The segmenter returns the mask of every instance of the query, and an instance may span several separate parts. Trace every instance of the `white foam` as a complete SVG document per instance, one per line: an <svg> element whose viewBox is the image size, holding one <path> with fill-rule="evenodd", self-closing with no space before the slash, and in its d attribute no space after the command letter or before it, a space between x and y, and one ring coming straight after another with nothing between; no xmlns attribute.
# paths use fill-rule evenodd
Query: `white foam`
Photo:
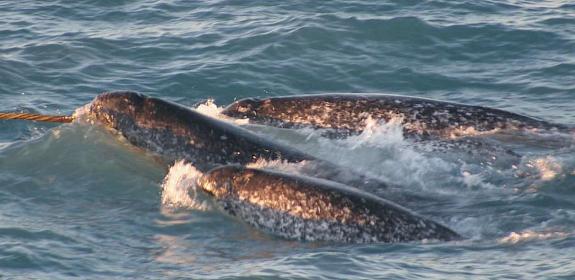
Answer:
<svg viewBox="0 0 575 280"><path fill-rule="evenodd" d="M564 238L570 235L569 233L558 231L538 232L530 230L528 230L521 232L511 232L509 235L498 240L499 243L504 244L514 244L531 241L538 240L543 240Z"/></svg>
<svg viewBox="0 0 575 280"><path fill-rule="evenodd" d="M304 161L297 163L290 163L286 161L278 160L270 160L260 159L253 163L250 163L246 165L248 168L267 169L277 170L290 173L300 173L301 169L308 163Z"/></svg>
<svg viewBox="0 0 575 280"><path fill-rule="evenodd" d="M474 128L476 127L471 126L467 127L462 126L455 128L449 130L449 133L448 138L453 140L468 137L475 137L480 136L491 135L495 134L501 130L499 129L495 129L484 131L479 131Z"/></svg>
<svg viewBox="0 0 575 280"><path fill-rule="evenodd" d="M208 204L200 198L198 196L198 191L196 183L198 177L202 176L202 173L195 168L190 164L183 161L178 161L171 167L162 184L162 204L166 206L177 208L186 208L204 211L209 209Z"/></svg>

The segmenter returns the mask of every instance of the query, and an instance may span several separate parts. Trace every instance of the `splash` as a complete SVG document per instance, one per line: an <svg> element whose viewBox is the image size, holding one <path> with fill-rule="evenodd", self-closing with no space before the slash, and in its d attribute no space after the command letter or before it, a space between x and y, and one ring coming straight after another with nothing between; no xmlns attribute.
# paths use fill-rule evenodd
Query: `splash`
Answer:
<svg viewBox="0 0 575 280"><path fill-rule="evenodd" d="M352 149L357 148L362 145L366 145L376 147L395 145L402 145L406 142L403 133L403 117L395 117L386 122L369 117L364 121L365 128L361 134L351 137L345 141Z"/></svg>
<svg viewBox="0 0 575 280"><path fill-rule="evenodd" d="M562 172L562 167L560 163L554 157L550 156L545 156L547 157L535 159L527 165L534 168L539 172L541 181L549 181L554 179L558 177Z"/></svg>
<svg viewBox="0 0 575 280"><path fill-rule="evenodd" d="M466 170L467 165L463 165L462 168L463 171L461 173L462 177L461 178L461 182L467 187L471 189L478 188L483 188L494 189L497 187L496 186L490 183L485 181L485 176L482 172L477 173L473 173L470 171Z"/></svg>
<svg viewBox="0 0 575 280"><path fill-rule="evenodd" d="M444 161L440 158L425 154L421 148L424 144L414 142L404 137L403 121L401 117L391 119L387 122L370 118L365 121L365 130L360 134L336 141L322 140L322 147L337 146L328 156L334 161L342 163L357 170L386 181L405 186L417 186L421 189L440 190L430 185L443 180L437 178L437 174L452 174L456 172L456 164Z"/></svg>
<svg viewBox="0 0 575 280"><path fill-rule="evenodd" d="M203 114L218 118L221 116L220 113L223 109L223 107L220 107L216 105L214 100L213 99L209 99L204 102L196 106L195 110Z"/></svg>
<svg viewBox="0 0 575 280"><path fill-rule="evenodd" d="M206 101L196 106L194 109L198 112L211 117L221 120L233 123L237 125L245 125L249 124L249 119L237 119L225 116L221 113L224 108L217 105L213 99L209 99Z"/></svg>
<svg viewBox="0 0 575 280"><path fill-rule="evenodd" d="M569 173L564 171L563 162L559 159L551 155L539 157L528 157L524 158L520 165L516 167L515 176L531 180L531 185L529 189L531 191L536 191L546 182L565 177Z"/></svg>
<svg viewBox="0 0 575 280"><path fill-rule="evenodd" d="M481 175L482 174L473 174L468 171L463 171L462 173L463 177L462 182L468 187L472 187L480 185L483 183L483 179Z"/></svg>
<svg viewBox="0 0 575 280"><path fill-rule="evenodd" d="M195 168L190 164L183 161L178 161L171 167L162 184L162 204L170 207L179 208L186 208L204 211L209 209L207 203L198 197L198 189L196 183L198 177L202 176L202 173Z"/></svg>

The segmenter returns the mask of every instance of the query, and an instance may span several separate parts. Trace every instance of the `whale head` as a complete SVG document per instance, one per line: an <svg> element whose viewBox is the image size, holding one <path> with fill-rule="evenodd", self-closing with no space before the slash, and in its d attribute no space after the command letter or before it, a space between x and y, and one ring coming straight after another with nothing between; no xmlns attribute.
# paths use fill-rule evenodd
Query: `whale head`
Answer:
<svg viewBox="0 0 575 280"><path fill-rule="evenodd" d="M112 92L106 92L99 95L89 104L89 115L95 120L107 126L114 127L118 120L120 114L122 115L134 117L141 111L147 99L144 95L130 91L116 91Z"/></svg>
<svg viewBox="0 0 575 280"><path fill-rule="evenodd" d="M238 185L233 182L245 179L243 172L244 172L244 168L240 166L231 165L225 166L215 168L207 172L202 176L197 179L197 184L203 191L217 199L223 199L234 194Z"/></svg>

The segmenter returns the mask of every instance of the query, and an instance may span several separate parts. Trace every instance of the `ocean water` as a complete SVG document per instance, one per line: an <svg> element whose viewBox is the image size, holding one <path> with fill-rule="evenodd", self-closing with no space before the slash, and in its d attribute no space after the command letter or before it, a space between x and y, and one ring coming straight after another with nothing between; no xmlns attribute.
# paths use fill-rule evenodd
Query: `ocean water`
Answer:
<svg viewBox="0 0 575 280"><path fill-rule="evenodd" d="M58 125L20 121L0 121L0 278L13 279L135 279L255 279L574 279L575 275L575 160L572 135L552 135L492 140L502 148L472 153L463 149L439 153L406 139L397 124L375 124L362 134L345 140L328 140L312 130L285 130L246 125L257 133L401 186L401 192L423 194L425 201L396 201L452 228L466 237L463 241L395 244L331 244L290 241L270 236L220 212L191 183L198 172L186 164L169 167L100 127L77 124ZM354 0L273 2L238 0L216 1L133 1L89 0L0 1L0 111L19 111L52 114L70 114L105 90L133 90L183 104L217 116L218 108L244 97L339 92L387 93L424 97L499 108L567 125L575 123L575 3L561 0L533 1L508 0L494 1L374 1ZM286 169L290 166L263 162L263 166Z"/></svg>

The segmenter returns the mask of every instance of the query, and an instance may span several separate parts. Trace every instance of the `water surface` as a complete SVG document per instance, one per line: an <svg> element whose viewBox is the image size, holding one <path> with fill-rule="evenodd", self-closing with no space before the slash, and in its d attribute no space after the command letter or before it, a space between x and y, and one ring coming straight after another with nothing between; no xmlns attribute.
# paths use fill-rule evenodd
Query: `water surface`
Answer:
<svg viewBox="0 0 575 280"><path fill-rule="evenodd" d="M560 136L496 143L517 150L517 159L499 151L471 155L463 150L437 153L412 144L394 125L380 125L355 138L328 141L312 131L286 131L251 126L254 131L322 157L396 183L407 193L423 194L428 200L399 202L460 232L466 239L461 242L351 245L304 243L279 239L256 230L212 208L207 200L201 208L182 197L177 184L161 186L169 167L100 128L75 124L59 126L22 121L0 121L0 275L9 278L194 278L207 279L240 278L363 279L498 278L575 278L575 189L575 157L567 134L560 145L548 145ZM338 92L389 93L439 99L503 109L567 125L575 124L575 6L569 1L299 1L261 3L257 1L0 1L0 111L20 111L68 115L103 91L129 89L194 107L211 97L220 107L242 97ZM172 169L171 176L182 176Z"/></svg>

